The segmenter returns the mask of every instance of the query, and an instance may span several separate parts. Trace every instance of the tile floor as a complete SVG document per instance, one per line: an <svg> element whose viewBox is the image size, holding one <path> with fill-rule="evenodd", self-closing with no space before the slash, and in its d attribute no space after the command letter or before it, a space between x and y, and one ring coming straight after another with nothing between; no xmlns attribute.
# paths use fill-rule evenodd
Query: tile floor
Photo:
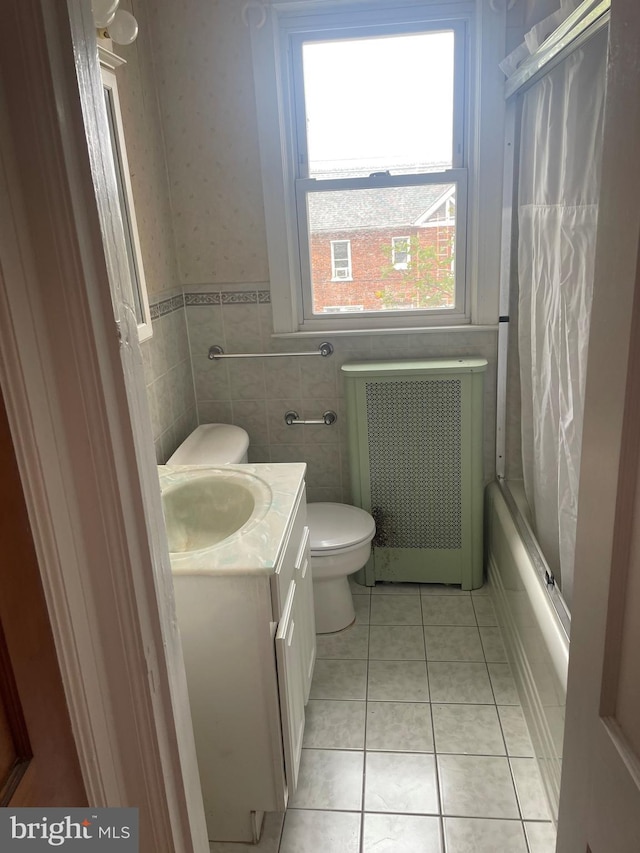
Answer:
<svg viewBox="0 0 640 853"><path fill-rule="evenodd" d="M280 839L282 816L269 815L260 846L211 844L214 853L373 853L554 853L555 838L532 749L490 599L482 591L471 593L434 585L378 585L372 590L352 583L357 623L340 633L318 636L316 669L309 703L298 788L288 807Z"/></svg>

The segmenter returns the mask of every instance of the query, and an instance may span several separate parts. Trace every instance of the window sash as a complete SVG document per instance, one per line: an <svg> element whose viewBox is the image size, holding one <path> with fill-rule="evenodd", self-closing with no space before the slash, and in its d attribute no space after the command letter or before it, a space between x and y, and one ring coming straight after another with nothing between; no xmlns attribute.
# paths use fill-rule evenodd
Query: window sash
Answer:
<svg viewBox="0 0 640 853"><path fill-rule="evenodd" d="M438 309L387 310L345 312L330 315L336 325L356 327L366 321L368 325L377 320L388 327L390 319L412 320L429 318L429 325L446 325L466 321L468 310L468 292L466 284L467 198L467 169L455 169L442 172L413 175L334 179L299 179L295 183L298 240L300 248L302 304L299 319L301 329L327 328L326 319L322 322L323 315L313 313L310 240L307 206L307 198L310 193L319 192L402 187L433 184L454 184L456 196L455 223L456 227L455 278L455 301L453 307Z"/></svg>
<svg viewBox="0 0 640 853"><path fill-rule="evenodd" d="M438 21L413 21L402 23L378 23L365 26L339 27L328 29L312 29L289 33L289 54L295 131L294 145L296 152L296 179L309 178L309 163L307 137L307 125L304 94L303 56L303 45L309 42L349 40L397 35L450 31L454 32L454 78L452 148L452 169L464 167L467 162L465 131L467 60L466 54L468 41L466 20L444 20Z"/></svg>
<svg viewBox="0 0 640 853"><path fill-rule="evenodd" d="M258 121L274 331L276 335L309 334L355 330L415 329L470 324L491 325L495 322L499 274L499 251L493 249L500 235L502 165L498 164L503 146L501 123L504 112L503 87L494 73L494 56L504 42L505 20L475 0L377 0L347 0L343 2L271 0L265 27L250 27ZM409 32L412 26L423 31L431 24L451 29L460 23L465 38L457 41L456 73L464 77L457 96L456 109L463 108L463 167L469 168L468 182L465 188L470 219L466 223L466 258L459 242L457 265L466 260L467 276L464 313L444 316L379 317L357 322L357 314L346 324L303 319L295 180L298 173L292 38L298 34L324 33L327 38L342 30L379 25L379 32L396 30L399 19L403 22L402 31ZM476 111L480 97L486 107L481 115Z"/></svg>

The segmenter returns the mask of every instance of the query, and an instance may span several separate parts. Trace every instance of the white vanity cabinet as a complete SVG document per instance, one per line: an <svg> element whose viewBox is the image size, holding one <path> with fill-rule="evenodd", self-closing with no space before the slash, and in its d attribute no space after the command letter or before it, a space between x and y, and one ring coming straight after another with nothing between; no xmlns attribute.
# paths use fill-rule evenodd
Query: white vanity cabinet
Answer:
<svg viewBox="0 0 640 853"><path fill-rule="evenodd" d="M178 620L182 641L203 797L210 841L257 841L264 811L283 811L296 786L304 729L304 719L315 658L315 631L306 507L302 465L288 465L302 472L288 506L280 500L281 526L276 520L266 534L261 567L254 566L248 554L246 571L241 564L225 568L223 556L212 571L173 566ZM270 546L274 553L273 563L266 555ZM279 466L251 466L255 470ZM260 473L268 483L267 471Z"/></svg>

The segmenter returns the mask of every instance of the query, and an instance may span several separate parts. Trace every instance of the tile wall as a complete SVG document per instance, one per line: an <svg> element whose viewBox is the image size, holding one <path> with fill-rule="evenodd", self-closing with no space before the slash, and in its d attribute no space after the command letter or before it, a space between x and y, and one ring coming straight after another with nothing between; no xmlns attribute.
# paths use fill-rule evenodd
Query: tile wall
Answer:
<svg viewBox="0 0 640 853"><path fill-rule="evenodd" d="M485 394L485 477L487 481L494 478L496 333L492 332L452 332L414 334L333 336L329 334L317 338L273 339L270 295L266 285L223 288L219 287L185 288L185 301L199 422L229 422L245 427L250 435L250 460L254 462L307 462L308 500L350 501L350 495L343 388L340 366L347 361L422 357L483 356L489 360ZM312 358L289 357L211 361L207 355L210 345L219 344L228 352L282 352L314 350L324 338L331 341L335 349L333 356ZM283 419L287 410L294 410L303 418L320 418L326 409L335 411L339 418L334 426L287 426Z"/></svg>
<svg viewBox="0 0 640 853"><path fill-rule="evenodd" d="M131 0L123 0L122 7L134 12L139 24L139 37L129 46L115 45L115 52L127 62L117 70L117 79L140 244L152 318L153 336L141 344L148 400L157 461L164 462L197 424L197 418L183 297L178 268L165 153L164 137L156 88L156 72L151 41L150 0L136 0L134 9Z"/></svg>
<svg viewBox="0 0 640 853"><path fill-rule="evenodd" d="M183 295L179 293L151 304L153 336L141 344L145 374L145 379L157 461L163 464L177 447L197 425L197 415Z"/></svg>

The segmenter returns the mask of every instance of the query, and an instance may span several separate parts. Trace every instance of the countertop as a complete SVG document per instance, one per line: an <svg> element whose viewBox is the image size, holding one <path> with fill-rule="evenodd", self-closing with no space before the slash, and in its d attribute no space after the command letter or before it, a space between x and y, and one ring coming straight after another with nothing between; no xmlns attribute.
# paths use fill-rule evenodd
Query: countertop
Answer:
<svg viewBox="0 0 640 853"><path fill-rule="evenodd" d="M285 535L290 518L303 488L306 463L276 463L272 464L247 464L216 466L195 465L181 466L158 466L161 490L170 485L182 482L195 472L201 473L210 469L235 470L253 475L264 481L271 489L271 503L266 514L247 531L239 531L214 546L197 551L170 553L172 570L176 574L201 574L234 575L240 570L245 574L270 574L274 571L284 546Z"/></svg>

